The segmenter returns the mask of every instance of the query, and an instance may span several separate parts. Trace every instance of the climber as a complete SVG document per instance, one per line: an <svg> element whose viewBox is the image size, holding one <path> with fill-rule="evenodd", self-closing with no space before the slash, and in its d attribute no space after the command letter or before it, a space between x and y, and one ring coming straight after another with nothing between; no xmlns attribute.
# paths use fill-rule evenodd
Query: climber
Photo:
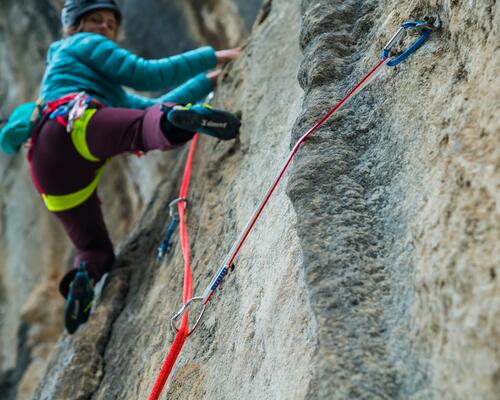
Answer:
<svg viewBox="0 0 500 400"><path fill-rule="evenodd" d="M175 56L156 60L145 60L118 46L115 42L122 18L120 10L114 0L65 0L62 13L63 39L51 44L48 55L48 64L40 87L41 115L33 131L29 157L33 180L47 207L60 221L77 250L73 268L62 279L59 286L60 292L66 298L65 324L69 333L75 332L79 325L87 321L94 297L94 286L110 268L115 258L114 251L103 217L96 189L107 159L119 154L134 152L144 153L153 150L167 150L183 145L199 132L224 140L233 139L239 133L240 121L233 114L204 105L190 105L206 96L213 88L220 71L216 67L239 57L240 48L216 51L210 47L204 47ZM121 85L138 90L157 91L177 84L182 85L158 98L149 98L126 92Z"/></svg>

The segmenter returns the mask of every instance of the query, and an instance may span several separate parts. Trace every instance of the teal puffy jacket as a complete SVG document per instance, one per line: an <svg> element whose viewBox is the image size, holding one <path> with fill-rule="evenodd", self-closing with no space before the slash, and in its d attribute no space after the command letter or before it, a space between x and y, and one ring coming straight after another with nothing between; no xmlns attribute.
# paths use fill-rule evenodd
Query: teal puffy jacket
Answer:
<svg viewBox="0 0 500 400"><path fill-rule="evenodd" d="M77 33L51 45L48 53L47 66L41 86L40 95L45 101L52 101L69 94L84 91L108 106L143 109L162 102L186 103L198 101L209 93L213 88L212 81L201 73L215 67L217 63L214 48L205 47L167 58L152 60L146 60L120 47L113 41L101 35L93 33ZM185 83L176 89L158 98L149 98L127 92L122 86L126 86L139 91L160 91L181 83Z"/></svg>

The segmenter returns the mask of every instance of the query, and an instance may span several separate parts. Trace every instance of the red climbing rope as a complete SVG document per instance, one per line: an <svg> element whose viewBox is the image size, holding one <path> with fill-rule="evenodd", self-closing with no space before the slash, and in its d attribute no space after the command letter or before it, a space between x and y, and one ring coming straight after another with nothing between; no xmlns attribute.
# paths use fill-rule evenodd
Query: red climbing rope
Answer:
<svg viewBox="0 0 500 400"><path fill-rule="evenodd" d="M161 394L165 384L176 361L189 334L189 326L188 313L185 313L180 326L173 343L165 360L148 399L151 400L157 400ZM185 303L192 297L192 276L190 260L189 240L185 218L186 201L179 201L178 204L180 240L184 261L184 278L183 303ZM186 163L182 182L179 195L179 199L186 199L187 195L191 176L192 162L198 139L198 133L192 140Z"/></svg>
<svg viewBox="0 0 500 400"><path fill-rule="evenodd" d="M238 240L235 244L234 251L230 252L230 257L228 257L227 265L231 266L254 225L282 177L299 148L305 140L328 120L330 116L343 106L347 101L359 91L363 89L374 77L376 73L387 61L385 58L379 61L377 65L370 70L338 103L332 107L330 111L307 132L303 135L295 145L287 159L284 166L268 192L263 201L249 222L248 226L241 236L241 240Z"/></svg>
<svg viewBox="0 0 500 400"><path fill-rule="evenodd" d="M189 245L184 213L186 205L183 201L178 202L179 215L180 237L185 263L185 275L183 301L185 306L173 319L173 327L177 332L173 343L150 395L148 400L154 400L158 399L186 339L199 323L203 312L198 319L190 333L187 308L195 300L202 301L206 305L217 288L224 279L232 263L266 205L268 201L302 143L314 132L335 112L359 91L365 87L388 60L382 59L335 105L331 109L327 114L299 139L287 159L284 166L254 214L249 221L227 256L222 268L216 275L202 297L192 298L192 277L190 268ZM197 139L197 134L191 146L186 164L183 181L178 199L186 199L191 172L191 165ZM176 328L175 319L182 317L180 326Z"/></svg>
<svg viewBox="0 0 500 400"><path fill-rule="evenodd" d="M235 242L227 255L222 265L213 278L201 297L193 298L196 300L200 300L206 305L218 287L224 280L226 276L233 267L233 262L247 238L270 198L299 148L308 137L320 127L338 110L350 99L372 81L380 70L390 60L387 58L382 58L361 80L352 87L342 99L331 108L329 112L302 136L295 145L287 158L283 167L256 210ZM182 316L182 309L174 318Z"/></svg>

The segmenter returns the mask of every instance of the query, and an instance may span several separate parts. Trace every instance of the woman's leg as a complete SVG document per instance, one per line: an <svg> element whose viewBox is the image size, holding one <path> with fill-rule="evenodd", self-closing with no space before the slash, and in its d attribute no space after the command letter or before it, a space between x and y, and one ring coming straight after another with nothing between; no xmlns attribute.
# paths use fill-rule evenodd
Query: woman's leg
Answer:
<svg viewBox="0 0 500 400"><path fill-rule="evenodd" d="M47 120L42 126L32 150L32 165L33 175L38 185L44 193L54 195L64 195L76 192L87 186L95 177L96 171L104 162L91 162L84 159L76 150L71 139L71 135L56 120ZM99 200L95 192L85 202L76 207L64 211L52 212L62 224L69 237L77 249L77 254L74 261L74 268L63 279L60 284L61 293L66 297L77 267L84 261L91 278L96 282L109 270L114 259L113 247L102 214Z"/></svg>
<svg viewBox="0 0 500 400"><path fill-rule="evenodd" d="M178 129L167 121L164 113L170 109L167 105L159 105L143 110L116 108L103 108L97 111L87 125L86 139L87 145L92 155L99 159L105 159L123 153L135 151L166 150L172 149L191 139L194 133Z"/></svg>
<svg viewBox="0 0 500 400"><path fill-rule="evenodd" d="M73 278L77 269L83 261L85 262L87 271L94 282L99 281L103 275L109 271L115 259L113 245L110 239L104 220L101 209L100 202L95 192L90 198L78 206L69 210L53 213L62 224L66 232L77 249L77 254L74 260L74 269L67 274L63 278L60 284L60 290L62 295L66 297L69 289L69 285Z"/></svg>
<svg viewBox="0 0 500 400"><path fill-rule="evenodd" d="M86 138L86 143L91 154L98 159L105 159L119 154L133 151L168 150L183 144L192 138L196 131L210 135L223 140L234 139L238 132L241 123L237 117L228 112L200 105L189 106L177 106L171 103L155 105L145 110L140 110L117 108L103 108L97 111L87 125Z"/></svg>

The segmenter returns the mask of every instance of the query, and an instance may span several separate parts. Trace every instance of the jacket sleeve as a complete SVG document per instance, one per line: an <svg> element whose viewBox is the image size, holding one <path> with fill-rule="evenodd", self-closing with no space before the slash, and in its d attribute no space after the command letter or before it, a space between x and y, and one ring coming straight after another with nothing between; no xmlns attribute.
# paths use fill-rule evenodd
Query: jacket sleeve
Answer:
<svg viewBox="0 0 500 400"><path fill-rule="evenodd" d="M98 34L86 33L75 39L74 45L68 47L68 51L75 57L108 79L119 84L143 91L155 91L164 89L168 87L182 83L200 73L215 67L217 63L214 49L210 47L204 47L174 56L155 60L146 60L120 47L110 39Z"/></svg>
<svg viewBox="0 0 500 400"><path fill-rule="evenodd" d="M150 98L127 92L127 102L129 108L144 109L160 103L170 102L180 104L194 103L206 97L213 89L213 82L203 74L200 74L182 85L158 98Z"/></svg>
<svg viewBox="0 0 500 400"><path fill-rule="evenodd" d="M126 92L127 99L127 103L126 107L128 108L139 109L145 109L159 103L158 99L145 97L140 95L128 92Z"/></svg>
<svg viewBox="0 0 500 400"><path fill-rule="evenodd" d="M186 83L167 93L161 97L161 102L170 102L179 104L194 103L200 101L210 93L213 89L213 82L203 74L199 74L199 75L191 79Z"/></svg>

